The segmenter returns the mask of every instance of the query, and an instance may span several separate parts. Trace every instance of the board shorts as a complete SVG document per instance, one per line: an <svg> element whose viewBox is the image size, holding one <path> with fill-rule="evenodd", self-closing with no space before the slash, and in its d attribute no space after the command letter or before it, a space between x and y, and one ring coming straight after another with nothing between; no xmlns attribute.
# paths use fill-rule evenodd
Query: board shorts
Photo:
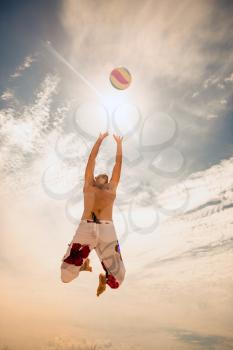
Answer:
<svg viewBox="0 0 233 350"><path fill-rule="evenodd" d="M68 245L68 249L62 259L61 270L61 278L62 282L70 282L79 275L80 269L85 262L92 250L95 249L106 275L108 285L112 288L118 288L123 282L125 275L125 268L122 257L119 243L113 221L109 220L98 220L98 222L91 220L82 219L79 224L77 229L72 239Z"/></svg>

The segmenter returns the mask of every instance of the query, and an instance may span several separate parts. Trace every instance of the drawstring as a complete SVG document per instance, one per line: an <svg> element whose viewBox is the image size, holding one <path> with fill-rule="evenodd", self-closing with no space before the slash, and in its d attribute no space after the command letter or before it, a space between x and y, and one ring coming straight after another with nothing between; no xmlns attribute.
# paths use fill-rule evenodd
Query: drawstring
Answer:
<svg viewBox="0 0 233 350"><path fill-rule="evenodd" d="M99 223L99 219L98 221L97 217L94 212L91 212L92 217L94 221L94 222Z"/></svg>
<svg viewBox="0 0 233 350"><path fill-rule="evenodd" d="M99 221L99 220L95 214L96 213L92 212L91 213L93 220L90 220L86 219L87 222L94 222L98 224L101 224L103 222ZM110 223L106 221L105 223Z"/></svg>
<svg viewBox="0 0 233 350"><path fill-rule="evenodd" d="M92 213L91 211L92 217L95 223L101 224L101 223L93 211Z"/></svg>

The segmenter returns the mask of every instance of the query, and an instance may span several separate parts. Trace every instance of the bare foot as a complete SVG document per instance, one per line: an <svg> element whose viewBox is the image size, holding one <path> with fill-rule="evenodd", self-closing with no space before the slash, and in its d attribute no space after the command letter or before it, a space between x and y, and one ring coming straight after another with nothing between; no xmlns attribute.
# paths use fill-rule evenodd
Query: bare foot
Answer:
<svg viewBox="0 0 233 350"><path fill-rule="evenodd" d="M105 274L101 273L99 275L99 285L97 289L97 296L98 296L106 290L106 282L107 280Z"/></svg>
<svg viewBox="0 0 233 350"><path fill-rule="evenodd" d="M91 272L92 271L92 267L88 264L90 264L90 260L88 257L82 266L81 265L80 271L90 271Z"/></svg>

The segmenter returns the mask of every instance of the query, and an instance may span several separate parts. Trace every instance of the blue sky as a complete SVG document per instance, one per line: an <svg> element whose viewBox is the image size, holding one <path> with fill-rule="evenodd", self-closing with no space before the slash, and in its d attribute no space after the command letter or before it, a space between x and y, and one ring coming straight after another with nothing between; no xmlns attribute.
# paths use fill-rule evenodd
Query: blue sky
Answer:
<svg viewBox="0 0 233 350"><path fill-rule="evenodd" d="M97 349L137 350L142 349L227 350L232 347L232 271L233 129L233 3L229 1L152 1L117 1L66 0L62 1L2 1L0 7L1 54L0 59L0 158L1 228L0 267L4 280L1 302L2 312L0 346L9 345L12 349L69 350L76 348L87 350L89 345L98 344ZM116 147L111 134L115 132L124 135L123 149L124 161L113 216L127 272L126 279L120 291L109 290L97 303L95 293L100 263L93 251L91 258L94 273L84 273L75 282L64 287L59 276L60 261L81 217L83 208L82 185L87 158L94 141L108 126L110 134L101 147L96 163L95 174L105 171L110 175L114 162ZM113 88L109 80L111 69L124 65L132 74L132 82L128 89L120 91ZM23 314L28 326L21 322Z"/></svg>
<svg viewBox="0 0 233 350"><path fill-rule="evenodd" d="M34 1L2 1L1 4L1 22L0 20L2 53L1 56L1 88L4 88L3 77L5 81L12 72L27 55L37 49L40 40L43 39L47 40L50 39L55 40L58 45L65 39L65 33L60 24L57 16L60 4L60 1L42 1L38 2Z"/></svg>

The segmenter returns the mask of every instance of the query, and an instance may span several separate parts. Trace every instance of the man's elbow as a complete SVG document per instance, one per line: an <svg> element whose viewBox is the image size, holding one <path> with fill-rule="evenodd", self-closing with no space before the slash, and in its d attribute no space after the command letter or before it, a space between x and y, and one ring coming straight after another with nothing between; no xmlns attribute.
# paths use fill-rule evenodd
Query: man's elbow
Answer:
<svg viewBox="0 0 233 350"><path fill-rule="evenodd" d="M89 156L89 160L93 161L94 162L97 156L96 154L90 154Z"/></svg>
<svg viewBox="0 0 233 350"><path fill-rule="evenodd" d="M116 155L116 162L121 163L122 161L122 155L120 154L121 155Z"/></svg>

